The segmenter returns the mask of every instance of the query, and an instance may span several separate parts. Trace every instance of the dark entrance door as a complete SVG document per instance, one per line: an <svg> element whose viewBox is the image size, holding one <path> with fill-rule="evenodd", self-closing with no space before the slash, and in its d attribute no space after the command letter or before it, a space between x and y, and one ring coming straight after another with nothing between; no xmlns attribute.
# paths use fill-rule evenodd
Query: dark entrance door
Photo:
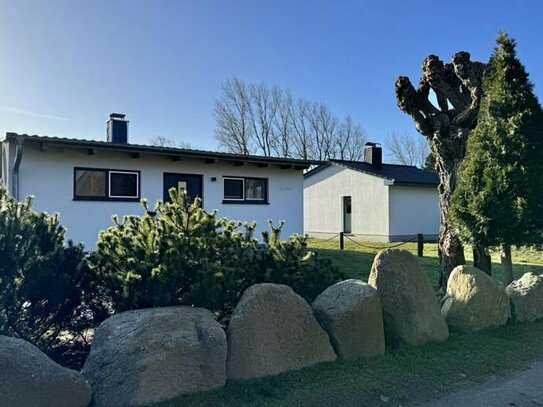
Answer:
<svg viewBox="0 0 543 407"><path fill-rule="evenodd" d="M351 215L352 210L351 201L351 197L349 196L344 196L343 199L343 232L346 233L350 233L352 232L351 223L352 222Z"/></svg>
<svg viewBox="0 0 543 407"><path fill-rule="evenodd" d="M185 192L190 202L192 202L197 196L203 199L202 175L191 174L164 173L163 190L163 196L164 202L170 202L169 189L173 187L179 192Z"/></svg>

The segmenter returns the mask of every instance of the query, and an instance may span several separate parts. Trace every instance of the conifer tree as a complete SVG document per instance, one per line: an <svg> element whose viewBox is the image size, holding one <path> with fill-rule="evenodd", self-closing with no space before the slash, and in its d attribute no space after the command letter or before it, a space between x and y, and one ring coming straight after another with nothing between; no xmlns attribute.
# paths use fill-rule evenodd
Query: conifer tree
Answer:
<svg viewBox="0 0 543 407"><path fill-rule="evenodd" d="M543 112L533 91L533 86L524 67L516 56L515 41L504 33L500 33L483 82L483 94L477 125L469 137L466 156L459 170L459 183L453 195L450 215L452 223L458 228L461 238L466 242L501 248L503 281L507 283L513 280L512 271L511 246L540 243L543 223Z"/></svg>

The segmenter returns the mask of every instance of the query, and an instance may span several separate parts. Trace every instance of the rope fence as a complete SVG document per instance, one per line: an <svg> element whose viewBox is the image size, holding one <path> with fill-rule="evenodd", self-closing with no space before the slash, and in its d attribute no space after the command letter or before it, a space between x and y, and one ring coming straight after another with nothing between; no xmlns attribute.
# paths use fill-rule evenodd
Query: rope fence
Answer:
<svg viewBox="0 0 543 407"><path fill-rule="evenodd" d="M334 234L333 232L306 232L308 233L329 234L333 234L333 236L320 241L323 242L327 242L335 239L339 237L340 250L344 250L345 244L345 238L354 244L360 247L368 249L377 250L381 250L391 248L395 248L400 247L409 243L417 242L417 253L419 257L423 257L424 245L424 234L419 234L415 235L410 239L396 244L383 246L377 246L365 244L352 238L357 236L361 237L365 236L370 237L389 237L384 235L366 234L355 234L351 233L347 234L343 232L338 233Z"/></svg>
<svg viewBox="0 0 543 407"><path fill-rule="evenodd" d="M417 236L416 235L411 239L394 245L380 246L372 246L363 244L353 239L348 235L344 235L344 237L348 239L348 240L361 247L380 250L390 248L394 248L402 246L408 243L413 242L417 240Z"/></svg>

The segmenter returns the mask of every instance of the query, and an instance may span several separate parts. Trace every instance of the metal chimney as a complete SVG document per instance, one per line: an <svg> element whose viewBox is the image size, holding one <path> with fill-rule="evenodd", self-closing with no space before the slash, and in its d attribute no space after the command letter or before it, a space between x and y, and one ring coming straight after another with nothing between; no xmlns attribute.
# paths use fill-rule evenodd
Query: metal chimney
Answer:
<svg viewBox="0 0 543 407"><path fill-rule="evenodd" d="M128 122L125 118L126 114L115 113L111 113L107 122L107 141L112 143L123 144L128 144Z"/></svg>
<svg viewBox="0 0 543 407"><path fill-rule="evenodd" d="M380 168L382 165L382 150L381 145L377 143L367 142L364 148L364 162L369 164L375 167Z"/></svg>

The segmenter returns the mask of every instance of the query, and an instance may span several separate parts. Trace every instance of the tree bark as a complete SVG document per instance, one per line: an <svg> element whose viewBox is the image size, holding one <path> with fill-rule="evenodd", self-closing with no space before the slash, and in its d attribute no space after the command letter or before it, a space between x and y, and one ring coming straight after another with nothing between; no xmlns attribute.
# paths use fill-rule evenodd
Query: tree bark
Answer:
<svg viewBox="0 0 543 407"><path fill-rule="evenodd" d="M440 288L445 288L451 271L458 265L465 264L464 249L457 235L447 220L451 197L456 187L456 183L458 168L465 155L466 144L470 130L475 127L482 90L482 80L486 64L470 61L470 54L464 51L453 55L451 64L444 64L438 57L431 55L423 61L422 74L419 86L416 90L407 77L398 77L395 86L397 102L400 109L411 116L419 133L426 137L436 162L436 169L439 175L440 183L438 188L440 209L440 226L438 242L441 268L438 283ZM437 108L430 100L430 90L434 92Z"/></svg>
<svg viewBox="0 0 543 407"><path fill-rule="evenodd" d="M491 267L492 269L491 257L487 249L479 245L473 245L473 259L474 259L473 263L474 267L475 267L485 272L486 274L491 275Z"/></svg>
<svg viewBox="0 0 543 407"><path fill-rule="evenodd" d="M501 245L501 264L503 276L503 281L506 285L510 284L513 280L512 258L511 251L511 246L507 244Z"/></svg>

